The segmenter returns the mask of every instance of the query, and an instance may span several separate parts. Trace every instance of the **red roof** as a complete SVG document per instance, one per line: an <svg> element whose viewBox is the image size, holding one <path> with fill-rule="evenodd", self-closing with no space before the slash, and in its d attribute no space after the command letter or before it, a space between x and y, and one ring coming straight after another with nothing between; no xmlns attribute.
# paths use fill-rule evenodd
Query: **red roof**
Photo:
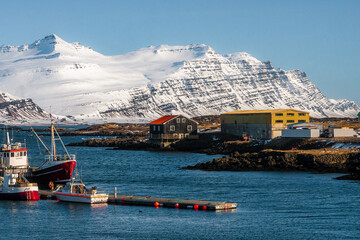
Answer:
<svg viewBox="0 0 360 240"><path fill-rule="evenodd" d="M160 117L161 118L155 120L149 123L152 124L162 124L178 116L179 115L167 115Z"/></svg>

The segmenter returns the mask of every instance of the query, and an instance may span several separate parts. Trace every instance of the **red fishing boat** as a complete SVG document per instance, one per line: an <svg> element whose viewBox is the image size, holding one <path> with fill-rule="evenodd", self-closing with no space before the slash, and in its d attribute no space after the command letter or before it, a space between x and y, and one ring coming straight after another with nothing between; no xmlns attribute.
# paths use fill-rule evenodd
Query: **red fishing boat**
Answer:
<svg viewBox="0 0 360 240"><path fill-rule="evenodd" d="M41 166L31 171L30 179L33 181L38 183L41 189L49 188L53 188L57 184L65 183L71 180L76 164L76 158L74 154L69 154L56 129L54 126L52 119L51 121L51 150L48 148L38 135L32 128L32 130L37 138L42 144L45 148L48 155L46 155L44 161ZM55 140L59 140L64 148L65 152L64 154L58 154L55 142ZM55 139L55 133L58 136Z"/></svg>
<svg viewBox="0 0 360 240"><path fill-rule="evenodd" d="M38 184L39 188L44 189L53 188L56 184L65 183L71 180L76 164L76 158L74 154L69 154L55 128L52 119L51 122L51 151L32 128L32 130L37 138L44 146L48 155L46 155L44 160L40 167L30 167L28 161L28 157L26 145L25 143L15 142L9 137L9 132L6 132L6 143L1 145L0 154L1 161L0 172L0 177L4 177L8 174L16 174L21 173L30 181ZM65 154L58 154L55 142L56 140L60 140L65 150ZM55 133L59 137L55 140Z"/></svg>

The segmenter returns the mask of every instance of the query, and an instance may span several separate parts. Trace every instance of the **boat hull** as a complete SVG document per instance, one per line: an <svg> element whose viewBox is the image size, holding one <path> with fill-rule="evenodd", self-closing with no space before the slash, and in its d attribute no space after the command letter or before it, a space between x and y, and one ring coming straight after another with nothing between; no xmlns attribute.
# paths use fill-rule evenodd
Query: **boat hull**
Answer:
<svg viewBox="0 0 360 240"><path fill-rule="evenodd" d="M49 184L50 182L57 183L68 181L71 179L74 170L76 165L76 161L74 160L70 160L68 161L53 161L51 165L37 169L33 171L29 180L38 183L39 188L42 189L49 189Z"/></svg>
<svg viewBox="0 0 360 240"><path fill-rule="evenodd" d="M1 190L0 193L0 200L20 200L35 201L40 200L39 194L38 193L38 189L37 187L25 188L20 188L14 187L16 188L10 188L7 190Z"/></svg>
<svg viewBox="0 0 360 240"><path fill-rule="evenodd" d="M103 203L107 203L108 199L108 195L106 194L98 194L94 195L88 194L78 194L60 193L56 193L56 197L60 200L58 201L72 202L85 203L90 204Z"/></svg>

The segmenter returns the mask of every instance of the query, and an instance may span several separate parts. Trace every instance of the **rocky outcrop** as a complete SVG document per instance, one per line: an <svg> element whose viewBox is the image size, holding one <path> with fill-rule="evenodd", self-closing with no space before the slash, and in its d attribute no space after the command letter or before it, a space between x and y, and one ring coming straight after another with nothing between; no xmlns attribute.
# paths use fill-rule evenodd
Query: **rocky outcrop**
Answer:
<svg viewBox="0 0 360 240"><path fill-rule="evenodd" d="M188 166L182 169L197 169L211 171L285 171L292 171L296 170L305 171L328 172L339 173L350 173L359 171L360 153L356 150L334 150L330 151L320 150L299 150L295 151L275 150L264 150L257 153L246 153L240 154L236 152L227 157L219 158L209 162L196 164L195 166Z"/></svg>
<svg viewBox="0 0 360 240"><path fill-rule="evenodd" d="M160 148L154 146L142 140L138 140L135 138L130 138L126 139L120 138L108 138L104 139L92 139L88 140L78 143L71 143L67 145L70 146L78 146L99 147L109 147L115 150L159 150Z"/></svg>

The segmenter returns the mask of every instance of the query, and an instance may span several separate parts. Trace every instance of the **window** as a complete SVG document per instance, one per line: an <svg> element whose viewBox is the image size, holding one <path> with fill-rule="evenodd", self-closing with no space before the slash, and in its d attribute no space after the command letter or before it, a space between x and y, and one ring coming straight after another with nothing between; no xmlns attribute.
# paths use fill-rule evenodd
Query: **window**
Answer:
<svg viewBox="0 0 360 240"><path fill-rule="evenodd" d="M20 156L23 156L23 152L20 152Z"/></svg>
<svg viewBox="0 0 360 240"><path fill-rule="evenodd" d="M27 152L24 152L24 156L28 155L27 154Z"/></svg>
<svg viewBox="0 0 360 240"><path fill-rule="evenodd" d="M182 123L186 123L186 118L182 118Z"/></svg>
<svg viewBox="0 0 360 240"><path fill-rule="evenodd" d="M277 120L274 122L279 123L283 123L283 120Z"/></svg>
<svg viewBox="0 0 360 240"><path fill-rule="evenodd" d="M11 155L11 157L14 157L14 152L12 152Z"/></svg>
<svg viewBox="0 0 360 240"><path fill-rule="evenodd" d="M305 123L307 121L305 120L298 120L299 123Z"/></svg>
<svg viewBox="0 0 360 240"><path fill-rule="evenodd" d="M160 124L158 127L158 131L160 131Z"/></svg>
<svg viewBox="0 0 360 240"><path fill-rule="evenodd" d="M306 113L298 113L298 116L306 116Z"/></svg>
<svg viewBox="0 0 360 240"><path fill-rule="evenodd" d="M276 113L275 116L283 116L283 113Z"/></svg>
<svg viewBox="0 0 360 240"><path fill-rule="evenodd" d="M287 113L287 116L294 116L294 113Z"/></svg>
<svg viewBox="0 0 360 240"><path fill-rule="evenodd" d="M153 128L153 131L156 131L156 126L154 124Z"/></svg>
<svg viewBox="0 0 360 240"><path fill-rule="evenodd" d="M180 120L182 119L178 118L176 119L177 123L180 123L182 121Z"/></svg>
<svg viewBox="0 0 360 240"><path fill-rule="evenodd" d="M192 125L188 125L187 127L187 131L192 131Z"/></svg>
<svg viewBox="0 0 360 240"><path fill-rule="evenodd" d="M287 120L287 123L294 123L294 120Z"/></svg>
<svg viewBox="0 0 360 240"><path fill-rule="evenodd" d="M175 131L175 125L170 125L170 131Z"/></svg>

